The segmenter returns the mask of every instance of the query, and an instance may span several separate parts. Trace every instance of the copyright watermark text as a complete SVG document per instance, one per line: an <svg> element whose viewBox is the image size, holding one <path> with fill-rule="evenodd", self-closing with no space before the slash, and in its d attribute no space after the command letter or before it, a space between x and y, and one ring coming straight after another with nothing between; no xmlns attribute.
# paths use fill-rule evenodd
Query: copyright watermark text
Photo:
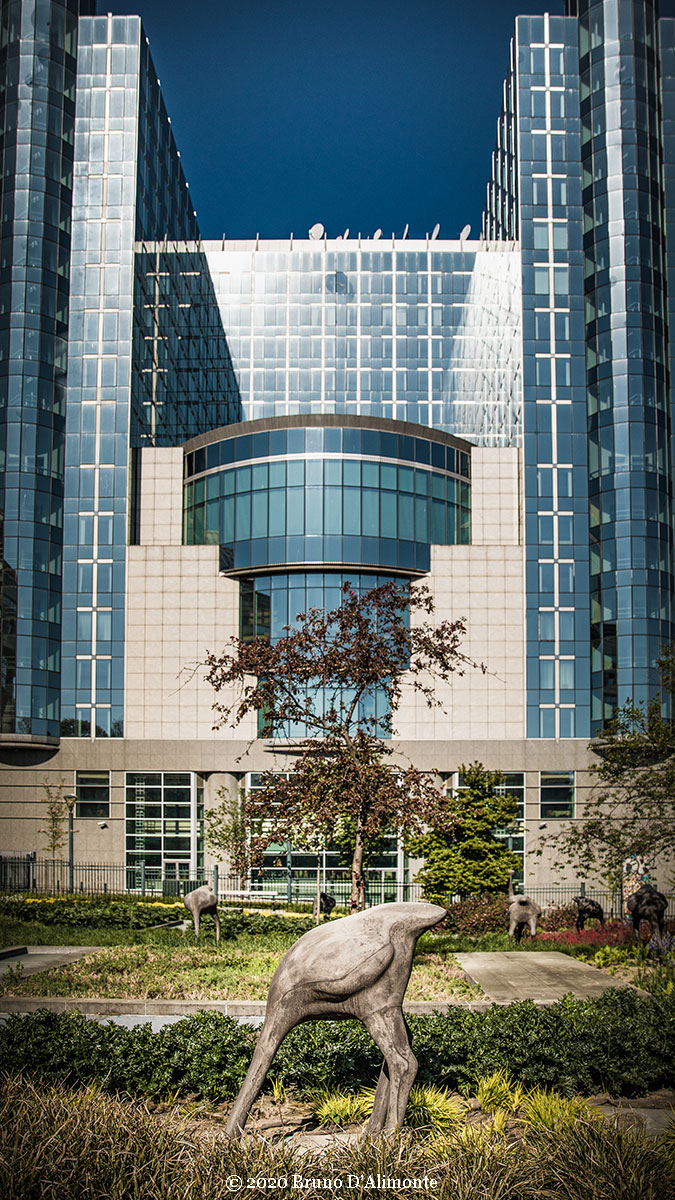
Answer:
<svg viewBox="0 0 675 1200"><path fill-rule="evenodd" d="M234 1192L244 1189L255 1189L272 1192L279 1190L315 1191L338 1192L355 1188L376 1191L418 1191L422 1193L437 1190L438 1180L427 1175L420 1177L396 1176L383 1175L379 1174L348 1174L344 1176L306 1176L299 1174L275 1177L242 1177L234 1175L228 1177L226 1181L227 1190Z"/></svg>

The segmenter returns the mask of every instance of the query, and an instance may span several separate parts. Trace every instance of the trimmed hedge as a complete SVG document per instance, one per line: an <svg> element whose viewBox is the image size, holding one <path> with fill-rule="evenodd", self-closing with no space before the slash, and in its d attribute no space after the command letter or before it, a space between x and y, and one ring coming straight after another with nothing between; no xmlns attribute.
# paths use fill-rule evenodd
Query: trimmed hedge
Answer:
<svg viewBox="0 0 675 1200"><path fill-rule="evenodd" d="M182 902L162 904L122 899L123 900L61 898L55 899L50 898L0 897L0 917L52 926L57 925L72 925L87 928L120 928L141 929L162 923L186 918L188 914Z"/></svg>
<svg viewBox="0 0 675 1200"><path fill-rule="evenodd" d="M599 1093L632 1096L675 1084L675 997L643 997L631 989L611 990L592 1000L566 998L549 1007L538 1008L529 1000L479 1013L453 1007L447 1015L409 1017L419 1069L419 1080L471 1092L480 1078L501 1067L526 1086L549 1086L567 1095ZM196 1094L211 1100L230 1099L239 1089L257 1037L256 1031L218 1013L204 1012L153 1032L148 1024L131 1029L91 1021L75 1011L58 1014L44 1010L11 1018L0 1030L0 1060L8 1072L26 1071L46 1079L80 1083L100 1081L108 1091L139 1095ZM286 1039L275 1058L271 1074L280 1077L303 1098L324 1087L356 1089L376 1081L382 1057L359 1022L311 1022L296 1028Z"/></svg>
<svg viewBox="0 0 675 1200"><path fill-rule="evenodd" d="M178 921L190 918L182 900L168 903L125 898L84 898L69 897L57 898L0 896L0 917L14 921L36 922L49 926L71 925L86 928L118 928L143 929L171 921ZM290 933L299 936L315 925L312 917L285 917L266 912L246 914L220 906L219 910L224 937L233 938L242 933L261 935L279 932Z"/></svg>

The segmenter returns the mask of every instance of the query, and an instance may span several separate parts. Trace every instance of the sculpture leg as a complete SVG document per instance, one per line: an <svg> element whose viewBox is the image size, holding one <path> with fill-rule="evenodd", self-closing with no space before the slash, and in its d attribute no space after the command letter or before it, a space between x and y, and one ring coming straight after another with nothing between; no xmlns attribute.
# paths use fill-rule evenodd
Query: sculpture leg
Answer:
<svg viewBox="0 0 675 1200"><path fill-rule="evenodd" d="M530 934L532 938L536 938L537 928L537 916L533 914L528 921Z"/></svg>
<svg viewBox="0 0 675 1200"><path fill-rule="evenodd" d="M509 923L508 936L511 941L516 933L518 927L517 922L512 918Z"/></svg>
<svg viewBox="0 0 675 1200"><path fill-rule="evenodd" d="M382 1130L388 1109L389 1101L390 1083L387 1065L385 1058L382 1066L376 1090L372 1112L367 1127L368 1131L371 1135ZM409 1047L412 1047L412 1035L404 1016L403 1018Z"/></svg>
<svg viewBox="0 0 675 1200"><path fill-rule="evenodd" d="M195 908L193 912L193 921L194 925L195 937L198 938L200 929L200 914L199 909Z"/></svg>
<svg viewBox="0 0 675 1200"><path fill-rule="evenodd" d="M363 1023L384 1055L388 1076L388 1093L384 1107L384 1083L381 1090L377 1116L375 1108L367 1127L368 1133L393 1130L403 1124L410 1091L417 1073L418 1064L410 1045L410 1035L400 1008L391 1008L363 1017ZM378 1087L382 1082L382 1075Z"/></svg>
<svg viewBox="0 0 675 1200"><path fill-rule="evenodd" d="M250 1110L261 1090L268 1070L279 1046L288 1032L299 1022L272 1016L271 1021L265 1020L247 1073L237 1098L229 1116L225 1129L226 1136L237 1137L243 1132Z"/></svg>
<svg viewBox="0 0 675 1200"><path fill-rule="evenodd" d="M388 1110L390 1083L385 1059L382 1065L376 1089L372 1113L367 1124L367 1130L370 1135L381 1131Z"/></svg>
<svg viewBox="0 0 675 1200"><path fill-rule="evenodd" d="M215 924L216 930L216 943L218 943L220 939L220 932L221 930L219 917L216 909L214 909L213 914L212 913Z"/></svg>

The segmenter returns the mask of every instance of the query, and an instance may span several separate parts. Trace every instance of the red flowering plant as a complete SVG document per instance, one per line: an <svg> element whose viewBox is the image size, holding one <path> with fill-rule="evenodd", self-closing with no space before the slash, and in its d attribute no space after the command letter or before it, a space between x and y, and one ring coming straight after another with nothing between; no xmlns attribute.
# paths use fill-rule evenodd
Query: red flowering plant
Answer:
<svg viewBox="0 0 675 1200"><path fill-rule="evenodd" d="M561 945L598 947L605 946L620 946L630 944L633 939L632 926L628 926L620 921L614 921L607 924L604 929L600 928L590 928L578 931L574 928L562 930L541 932L538 936L540 941L545 941Z"/></svg>

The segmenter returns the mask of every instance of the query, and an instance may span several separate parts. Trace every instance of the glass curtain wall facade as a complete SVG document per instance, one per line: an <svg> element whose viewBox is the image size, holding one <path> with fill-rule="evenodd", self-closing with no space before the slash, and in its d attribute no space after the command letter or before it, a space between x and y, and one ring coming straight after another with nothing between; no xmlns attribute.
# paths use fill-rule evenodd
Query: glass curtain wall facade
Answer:
<svg viewBox="0 0 675 1200"><path fill-rule="evenodd" d="M419 573L430 570L430 545L469 544L471 533L470 444L438 434L433 441L417 426L358 418L346 418L343 428L336 418L306 417L307 427L287 423L289 419L245 423L247 433L214 440L194 451L186 445L184 503L184 541L188 544L220 544L222 570L238 571L300 563L352 563ZM274 424L270 431L259 427Z"/></svg>
<svg viewBox="0 0 675 1200"><path fill-rule="evenodd" d="M379 417L419 424L463 436L475 433L485 444L513 444L520 434L520 256L513 246L384 240L380 243L358 239L348 242L233 243L225 249L208 242L207 255L237 375L245 420L301 413L341 413Z"/></svg>
<svg viewBox="0 0 675 1200"><path fill-rule="evenodd" d="M59 718L64 459L74 133L78 17L96 10L87 0L17 0L2 5L0 36L2 166L1 191L2 239L0 270L0 443L2 527L0 741L58 741Z"/></svg>
<svg viewBox="0 0 675 1200"><path fill-rule="evenodd" d="M654 3L568 3L566 17L517 18L483 226L485 236L519 237L523 256L523 350L528 633L528 736L589 737L628 698L645 700L659 684L655 664L662 646L673 638L671 426L669 412L662 178L663 152L660 89L669 97L673 77L660 71L659 47L672 46L673 22L658 22Z"/></svg>
<svg viewBox="0 0 675 1200"><path fill-rule="evenodd" d="M72 263L71 360L68 382L61 733L67 736L122 737L123 733L125 562L127 540L135 540L137 520L133 502L138 483L134 448L144 444L179 444L188 436L238 416L222 327L199 245L199 231L140 18L107 16L80 21ZM168 256L145 240L162 236L180 240Z"/></svg>
<svg viewBox="0 0 675 1200"><path fill-rule="evenodd" d="M671 422L668 389L667 313L659 29L656 3L639 0L629 6L614 0L592 4L582 0L573 6L579 17L579 63L581 98L592 595L593 716L595 732L629 696L636 702L646 700L659 681L654 665L663 644L672 637L673 553L672 479L670 457Z"/></svg>

